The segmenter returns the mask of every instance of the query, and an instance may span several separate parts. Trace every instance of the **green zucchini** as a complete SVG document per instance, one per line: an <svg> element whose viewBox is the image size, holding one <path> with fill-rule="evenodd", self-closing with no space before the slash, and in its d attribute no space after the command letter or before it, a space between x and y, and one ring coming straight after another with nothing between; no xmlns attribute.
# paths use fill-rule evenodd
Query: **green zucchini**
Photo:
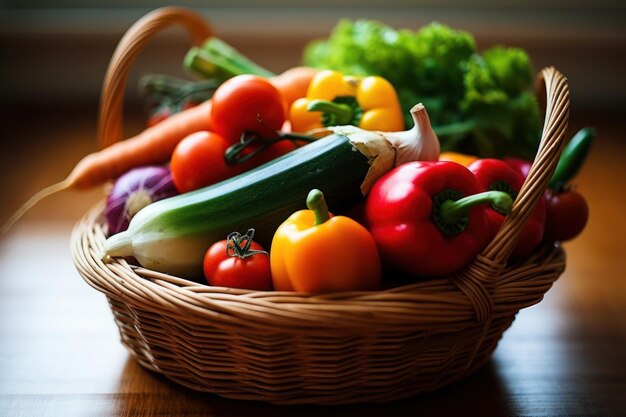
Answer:
<svg viewBox="0 0 626 417"><path fill-rule="evenodd" d="M339 211L355 203L363 198L360 188L369 169L368 157L358 151L347 137L342 135L330 135L253 170L214 185L192 192L155 202L138 212L131 222L127 231L116 234L106 240L103 256L134 256L142 266L158 271L185 277L199 276L202 272L203 256L210 245L225 238L230 232L256 229L255 239L268 250L277 227L294 212L305 208L306 197L310 190L316 188L323 192L330 206Z"/></svg>

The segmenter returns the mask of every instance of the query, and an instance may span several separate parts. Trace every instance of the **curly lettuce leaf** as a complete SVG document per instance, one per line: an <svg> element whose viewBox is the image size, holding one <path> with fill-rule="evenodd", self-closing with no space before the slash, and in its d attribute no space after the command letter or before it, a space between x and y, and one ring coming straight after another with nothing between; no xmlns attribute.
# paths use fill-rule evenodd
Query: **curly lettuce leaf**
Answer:
<svg viewBox="0 0 626 417"><path fill-rule="evenodd" d="M432 23L415 31L408 29L397 30L372 20L344 20L340 21L328 39L315 41L309 44L304 53L304 64L320 68L328 68L355 75L379 75L390 81L396 89L405 114L409 115L409 109L418 102L424 103L441 141L442 149L470 152L481 156L497 156L512 155L529 157L536 151L541 125L537 101L530 91L534 73L529 56L522 49L497 46L478 54L475 41L471 34L437 23ZM412 123L409 116L406 121L407 127Z"/></svg>
<svg viewBox="0 0 626 417"><path fill-rule="evenodd" d="M466 146L469 151L481 156L490 156L512 154L525 157L531 157L538 146L540 123L539 110L537 100L528 90L532 82L532 67L527 55L520 49L495 47L480 55L474 55L465 65L466 70L464 78L465 94L460 103L464 118L474 120L477 127L468 133L467 140L475 146Z"/></svg>

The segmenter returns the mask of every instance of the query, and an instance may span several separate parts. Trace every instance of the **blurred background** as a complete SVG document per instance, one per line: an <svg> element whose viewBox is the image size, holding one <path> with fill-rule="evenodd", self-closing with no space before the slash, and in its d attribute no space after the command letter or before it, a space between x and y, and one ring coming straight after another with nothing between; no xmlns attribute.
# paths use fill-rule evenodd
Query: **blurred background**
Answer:
<svg viewBox="0 0 626 417"><path fill-rule="evenodd" d="M322 0L308 1L266 0L261 3L249 0L193 1L101 0L2 0L0 4L0 104L2 108L0 173L5 191L11 197L2 205L0 220L5 220L17 204L42 187L63 178L83 154L96 149L96 117L101 84L108 62L117 42L131 24L152 9L169 4L184 5L202 13L210 22L218 35L270 70L281 71L300 62L303 48L309 40L327 36L341 17L374 18L395 27L416 29L434 20L473 33L480 50L496 44L522 47L530 54L537 70L547 65L555 65L569 77L572 93L572 120L582 120L589 111L600 119L621 112L626 99L626 79L623 75L626 59L626 3L618 0L560 0L548 2L537 0L499 2L494 0L390 0L383 2L371 0ZM140 56L129 79L126 103L126 134L142 129L142 113L137 86L139 78L146 73L155 72L186 77L180 66L190 43L182 30L174 28L158 36ZM63 217L75 207L78 216L84 208L78 204L69 207L58 199ZM53 209L47 216L55 216Z"/></svg>
<svg viewBox="0 0 626 417"><path fill-rule="evenodd" d="M575 103L610 106L624 99L626 83L623 73L626 48L626 3L618 0L563 0L549 1L441 0L437 1L393 0L385 1L311 0L307 1L267 0L176 1L162 2L141 0L5 0L0 3L0 34L2 38L2 99L47 101L76 100L97 100L99 88L107 62L119 37L137 19L155 7L174 4L190 7L205 15L219 35L271 69L278 71L300 62L302 48L309 39L327 36L340 17L374 18L395 27L415 29L433 20L474 33L480 49L500 42L528 50L538 68L554 63L568 75L573 85ZM188 45L181 33L173 30L163 35L145 54L136 72L159 70L180 75L180 60Z"/></svg>

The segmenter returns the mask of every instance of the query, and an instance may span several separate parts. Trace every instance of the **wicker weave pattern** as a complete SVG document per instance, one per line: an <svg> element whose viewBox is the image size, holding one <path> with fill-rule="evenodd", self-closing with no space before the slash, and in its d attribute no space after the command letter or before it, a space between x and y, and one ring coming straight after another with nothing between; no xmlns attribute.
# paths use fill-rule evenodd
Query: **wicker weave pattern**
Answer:
<svg viewBox="0 0 626 417"><path fill-rule="evenodd" d="M507 260L521 230L552 175L562 147L568 118L569 92L565 77L553 68L546 68L538 76L538 90L546 99L546 115L539 152L526 182L499 233L471 265L454 276L423 281L378 292L355 292L321 295L281 292L257 292L208 286L132 266L122 259L105 264L99 258L105 238L101 206L94 208L75 227L72 237L72 253L76 267L87 283L107 295L123 343L142 365L192 389L214 393L230 398L259 400L280 404L333 404L389 401L436 389L469 374L486 362L519 310L539 302L564 269L565 257L560 247L544 247L522 263L507 265ZM164 8L151 13L130 29L118 46L105 81L101 112L101 140L105 146L119 139L118 130L121 123L121 94L132 60L142 46L156 31L172 22L181 23L190 30L196 43L210 31L197 15L179 8Z"/></svg>

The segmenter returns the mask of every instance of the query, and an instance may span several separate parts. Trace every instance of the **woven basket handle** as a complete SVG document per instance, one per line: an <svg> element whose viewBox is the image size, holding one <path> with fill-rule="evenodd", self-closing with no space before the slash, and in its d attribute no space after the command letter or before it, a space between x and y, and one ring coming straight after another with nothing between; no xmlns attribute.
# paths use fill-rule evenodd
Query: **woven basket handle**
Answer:
<svg viewBox="0 0 626 417"><path fill-rule="evenodd" d="M178 7L163 7L150 12L133 24L127 31L118 44L110 62L104 80L101 95L99 115L98 138L102 149L122 139L123 102L128 76L134 61L142 49L153 36L167 27L174 25L182 25L189 34L194 45L199 45L212 34L212 30L206 21L198 14L187 9Z"/></svg>
<svg viewBox="0 0 626 417"><path fill-rule="evenodd" d="M452 279L471 301L476 313L477 319L481 323L489 320L493 310L493 305L488 288L505 267L506 263L516 244L523 228L545 190L554 172L564 145L569 115L569 88L565 76L553 67L542 69L537 79L537 93L541 101L545 103L545 120L538 152L528 175L513 205L512 212L506 216L500 230L474 262Z"/></svg>
<svg viewBox="0 0 626 417"><path fill-rule="evenodd" d="M501 228L493 240L482 252L483 257L497 264L505 263L516 245L519 236L528 219L533 212L539 199L543 196L545 190L555 170L562 150L565 144L565 134L568 126L569 114L569 88L565 76L553 67L549 67L542 70L537 79L537 93L541 101L545 103L545 120L538 152L528 175L513 206L511 214L506 217Z"/></svg>

